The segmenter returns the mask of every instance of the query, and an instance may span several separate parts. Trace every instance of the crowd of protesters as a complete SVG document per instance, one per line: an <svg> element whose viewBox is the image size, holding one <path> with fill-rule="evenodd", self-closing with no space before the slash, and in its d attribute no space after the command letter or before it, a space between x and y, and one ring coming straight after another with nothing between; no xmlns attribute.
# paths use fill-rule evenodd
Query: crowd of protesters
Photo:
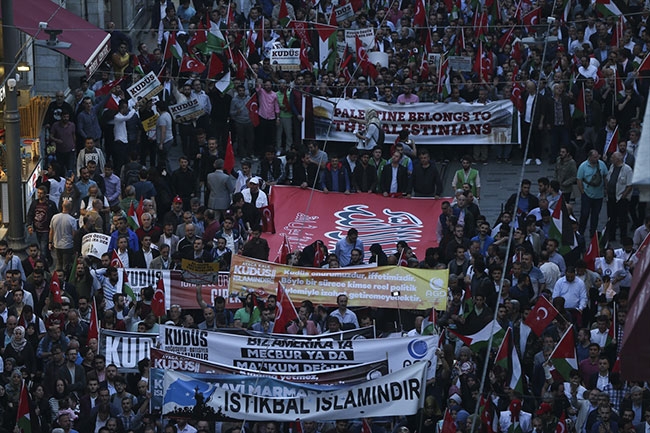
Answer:
<svg viewBox="0 0 650 433"><path fill-rule="evenodd" d="M158 319L151 311L154 288L145 288L134 301L123 294L113 256L126 268L181 269L181 259L217 263L227 271L233 253L266 260L274 259L261 233L261 209L268 204L269 187L279 184L343 193L374 192L389 196L440 197L444 188L435 163L459 158L463 165L453 178L453 200L444 200L437 228L438 245L418 258L405 240L386 253L378 243L365 247L357 231L352 228L331 252L321 240L289 255L289 264L335 268L372 263L449 270L449 308L436 314L441 343L435 380L428 384L424 406L417 415L371 424L373 430L411 432L489 431L481 414L474 414L481 393L498 408L500 432L555 432L560 419L575 433L646 432L650 427L649 384L625 382L616 369L636 255L650 228L650 221L631 181L649 83L641 66L648 51L647 5L629 1L624 19L601 15L595 2L494 2L496 9L467 2L427 3L423 26L418 2L354 2L355 16L338 24L338 45L345 45L344 29L376 28L376 42L366 50L386 52L389 65L368 71L344 61L353 46L317 70L283 71L271 67L270 49L302 46L294 27L281 25L285 4L290 19L309 23L328 23L336 5L328 0L218 3L162 0L152 8L151 32L158 46L137 45L110 24L112 53L96 77L81 82L69 104L60 91L46 113L47 171L42 177L26 221L32 242L23 261L0 240L0 316L2 320L0 392L0 431L13 431L23 379L29 390L32 431L136 433L216 431L206 420L164 420L149 412L149 361L140 360L138 373L126 375L99 354L97 339L88 338L93 300L102 328L156 333ZM338 156L315 141L301 139L303 94L382 101L390 104L480 102L510 98L520 112L527 165L551 159L555 176L537 179L537 194L526 180L507 202L499 219L491 225L480 212L481 178L475 164L489 162L481 145L459 152L449 147L416 147L417 137L403 131L394 145L382 145L377 123L369 112L357 146ZM198 310L185 311L173 304L164 319L170 325L208 329L239 327L270 333L275 312L275 296L256 302L251 293L238 311L227 311L223 297L208 305L198 293ZM314 335L375 324L380 334L394 332L395 310L347 308L347 296L340 295L333 310L304 301L289 333ZM472 335L491 323L495 312L500 328L512 328L523 375L523 391L510 389L503 369L493 365L495 350L472 352L453 333ZM578 368L562 381L550 373L549 355L569 327L575 334ZM451 71L448 78L422 63L427 52L475 57L478 50L485 58L474 71ZM584 260L588 243L599 226L598 215L607 196L607 240L620 240L622 249L606 248L593 266ZM539 297L547 297L560 313L539 337L524 321ZM155 101L129 99L126 90L141 74L155 72L164 86ZM81 255L83 235L95 232L111 235L109 251L98 261ZM300 431L342 433L361 430L360 420L332 420L323 423L303 422ZM227 41L226 49L208 54L195 43L197 33L216 24ZM174 123L168 106L197 98L204 113L191 121ZM553 234L551 216L558 205L572 217L572 245ZM247 423L243 426L218 425L217 432L288 432L293 427L276 423ZM210 65L217 54L225 69L192 72L184 66L185 55ZM408 335L420 335L426 311L405 313ZM260 124L254 128L246 103L252 95L258 95ZM59 276L63 303L55 301L49 289L53 272ZM229 133L239 169L224 167ZM498 146L497 163L517 157L510 146ZM177 169L172 171L169 154L173 145L183 148ZM178 57L165 55L172 34L184 53ZM530 26L522 19L539 7L539 26ZM536 32L544 35L541 43L517 43ZM233 86L217 85L230 68ZM317 48L308 49L310 64L320 58ZM135 225L130 208L140 211ZM614 339L604 338L613 325ZM608 146L617 133L617 148ZM491 368L483 381L485 362Z"/></svg>

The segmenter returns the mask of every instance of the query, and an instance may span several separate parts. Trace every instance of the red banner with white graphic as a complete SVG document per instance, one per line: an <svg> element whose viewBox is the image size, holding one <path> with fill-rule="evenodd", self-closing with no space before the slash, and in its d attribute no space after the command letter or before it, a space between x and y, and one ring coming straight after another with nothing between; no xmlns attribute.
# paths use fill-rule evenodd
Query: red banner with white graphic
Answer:
<svg viewBox="0 0 650 433"><path fill-rule="evenodd" d="M397 240L405 240L421 261L427 248L437 246L436 231L443 199L415 198L390 198L375 194L363 194L323 193L319 191L313 191L289 186L274 186L271 191L270 202L274 208L274 225L276 232L274 236L264 235L270 245L272 251L278 251L285 235L294 249L301 249L319 239L325 243L329 251L333 251L337 241L345 237L349 228L356 228L359 233L359 239L363 242L367 261L370 247L373 243L379 243L387 254L395 252Z"/></svg>

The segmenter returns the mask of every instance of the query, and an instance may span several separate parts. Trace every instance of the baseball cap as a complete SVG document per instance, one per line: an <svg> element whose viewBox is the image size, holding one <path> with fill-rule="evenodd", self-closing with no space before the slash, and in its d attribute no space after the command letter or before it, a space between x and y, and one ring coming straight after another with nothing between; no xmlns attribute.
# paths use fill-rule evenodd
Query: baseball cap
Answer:
<svg viewBox="0 0 650 433"><path fill-rule="evenodd" d="M177 195L177 196L174 197L173 202L174 203L181 203L182 205L183 201L181 197Z"/></svg>
<svg viewBox="0 0 650 433"><path fill-rule="evenodd" d="M259 185L259 178L257 177L252 177L249 181L249 183L251 183Z"/></svg>

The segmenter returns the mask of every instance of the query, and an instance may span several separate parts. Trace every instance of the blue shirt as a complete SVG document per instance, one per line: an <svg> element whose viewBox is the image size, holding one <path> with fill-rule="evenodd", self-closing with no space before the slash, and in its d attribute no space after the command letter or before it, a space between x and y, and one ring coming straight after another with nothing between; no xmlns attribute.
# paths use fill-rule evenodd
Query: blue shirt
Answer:
<svg viewBox="0 0 650 433"><path fill-rule="evenodd" d="M336 244L334 253L338 258L340 266L343 267L347 266L350 262L351 258L351 251L356 248L363 252L364 250L363 242L358 238L354 244L349 243L347 236L344 238L339 240Z"/></svg>
<svg viewBox="0 0 650 433"><path fill-rule="evenodd" d="M493 243L494 243L494 238L489 235L486 235L485 239L480 239L482 238L478 235L470 239L472 242L475 241L479 242L480 246L480 252L485 258L487 255L487 251L489 246Z"/></svg>
<svg viewBox="0 0 650 433"><path fill-rule="evenodd" d="M135 252L140 250L139 244L139 240L136 234L132 230L127 228L127 232L129 239L128 244L128 248ZM117 248L117 241L119 233L116 229L111 235L111 240L110 238L109 246L107 251L111 252Z"/></svg>
<svg viewBox="0 0 650 433"><path fill-rule="evenodd" d="M598 160L597 164L592 166L589 162L589 160L585 160L579 167L577 173L577 179L581 180L585 194L592 199L600 199L604 198L606 179L608 172L607 168L604 162L600 160ZM599 185L590 185L590 183L596 183L594 178L598 170L600 170L601 176L601 180Z"/></svg>

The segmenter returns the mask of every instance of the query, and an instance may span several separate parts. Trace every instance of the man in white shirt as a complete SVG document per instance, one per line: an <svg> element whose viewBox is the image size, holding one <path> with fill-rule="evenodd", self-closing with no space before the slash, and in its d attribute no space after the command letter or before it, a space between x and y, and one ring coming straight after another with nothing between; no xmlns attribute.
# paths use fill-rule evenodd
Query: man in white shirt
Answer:
<svg viewBox="0 0 650 433"><path fill-rule="evenodd" d="M114 119L114 126L113 130L114 134L114 147L111 153L113 157L113 168L119 173L123 165L127 162L126 158L129 153L129 143L126 124L136 113L136 109L130 108L128 102L124 100L120 100L118 107L118 113L115 114Z"/></svg>
<svg viewBox="0 0 650 433"><path fill-rule="evenodd" d="M347 324L349 330L350 324L352 328L358 328L359 326L358 320L356 314L347 308L348 298L346 294L340 294L337 298L337 304L338 308L329 315L332 317L336 317L340 322L342 327Z"/></svg>
<svg viewBox="0 0 650 433"><path fill-rule="evenodd" d="M576 278L575 267L573 266L567 267L566 275L558 280L557 281L553 289L552 298L561 297L565 299L565 308L569 310L574 310L581 314L587 304L587 292L583 281Z"/></svg>

